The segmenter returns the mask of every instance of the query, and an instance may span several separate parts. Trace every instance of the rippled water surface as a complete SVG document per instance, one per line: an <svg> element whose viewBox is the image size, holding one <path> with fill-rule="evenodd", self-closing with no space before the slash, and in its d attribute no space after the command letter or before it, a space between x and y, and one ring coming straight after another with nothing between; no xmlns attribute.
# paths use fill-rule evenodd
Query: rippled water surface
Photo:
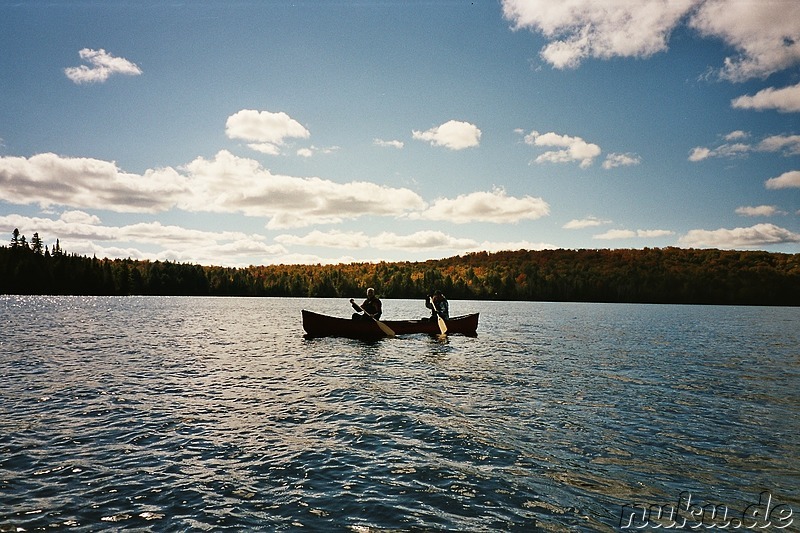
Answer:
<svg viewBox="0 0 800 533"><path fill-rule="evenodd" d="M769 308L474 302L450 302L453 314L481 311L478 337L413 335L372 342L341 339L304 339L300 317L301 308L347 317L351 312L346 300L301 299L38 297L0 297L0 531L48 529L235 530L297 531L460 530L478 531L617 530L626 503L675 503L682 493L742 511L764 491L794 511L796 528L800 519L800 309ZM422 301L385 300L386 319L422 317L426 313Z"/></svg>

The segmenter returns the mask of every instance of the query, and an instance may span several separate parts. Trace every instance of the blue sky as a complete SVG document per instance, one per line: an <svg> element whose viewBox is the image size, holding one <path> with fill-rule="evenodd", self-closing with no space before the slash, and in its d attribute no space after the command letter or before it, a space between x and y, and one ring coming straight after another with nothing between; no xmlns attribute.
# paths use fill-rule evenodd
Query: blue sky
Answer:
<svg viewBox="0 0 800 533"><path fill-rule="evenodd" d="M251 1L208 2L38 1L0 2L0 228L56 242L70 253L239 266L254 264L424 260L482 250L580 248L707 247L800 253L800 3L792 0L549 1L545 0L289 2Z"/></svg>

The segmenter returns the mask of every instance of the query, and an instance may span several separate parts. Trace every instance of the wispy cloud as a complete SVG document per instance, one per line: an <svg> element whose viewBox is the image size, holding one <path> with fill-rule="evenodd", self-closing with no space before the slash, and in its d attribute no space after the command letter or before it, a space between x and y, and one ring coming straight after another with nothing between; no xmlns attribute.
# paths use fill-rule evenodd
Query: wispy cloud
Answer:
<svg viewBox="0 0 800 533"><path fill-rule="evenodd" d="M693 247L737 248L744 247L745 248L788 243L800 243L800 235L791 231L772 224L765 223L746 228L742 227L731 229L706 230L698 229L690 231L679 239L681 245Z"/></svg>
<svg viewBox="0 0 800 533"><path fill-rule="evenodd" d="M226 135L232 139L240 139L251 142L248 146L252 149L270 155L278 155L286 139L297 138L305 139L310 137L310 132L297 121L284 112L274 112L243 109L228 117L226 124Z"/></svg>
<svg viewBox="0 0 800 533"><path fill-rule="evenodd" d="M571 220L562 226L563 229L583 229L591 227L595 227L608 224L612 222L609 220L604 220L594 217L589 217L582 219L575 219Z"/></svg>
<svg viewBox="0 0 800 533"><path fill-rule="evenodd" d="M762 205L758 206L742 206L737 208L735 212L740 215L750 217L756 217L767 216L782 215L787 214L775 206L767 205Z"/></svg>
<svg viewBox="0 0 800 533"><path fill-rule="evenodd" d="M591 166L595 158L602 154L599 145L587 142L580 137L559 134L552 132L542 134L534 130L524 137L525 144L536 147L554 147L563 149L547 151L537 157L533 162L540 163L559 163L580 162L580 168L586 168Z"/></svg>
<svg viewBox="0 0 800 533"><path fill-rule="evenodd" d="M372 141L375 146L392 148L401 149L404 147L404 142L397 140L388 140L388 141L376 138Z"/></svg>
<svg viewBox="0 0 800 533"><path fill-rule="evenodd" d="M501 188L488 192L481 191L460 195L453 199L441 198L434 201L427 210L420 212L413 212L409 214L409 218L446 221L456 223L482 222L499 223L516 223L520 221L537 219L549 215L550 205L541 198L526 196L520 198L509 196Z"/></svg>
<svg viewBox="0 0 800 533"><path fill-rule="evenodd" d="M84 61L88 62L91 66L83 65L65 68L64 71L67 77L76 84L93 83L101 83L107 81L109 77L115 74L128 75L141 75L142 71L136 64L126 59L114 56L110 54L103 49L96 50L86 48L79 50L79 55Z"/></svg>
<svg viewBox="0 0 800 533"><path fill-rule="evenodd" d="M609 153L601 166L605 169L610 169L623 166L632 166L641 164L641 159L638 155L629 153Z"/></svg>
<svg viewBox="0 0 800 533"><path fill-rule="evenodd" d="M722 138L726 141L713 147L696 147L691 150L688 159L693 162L697 162L712 158L728 158L745 157L754 152L773 153L781 152L788 156L800 155L800 135L777 135L769 136L756 143L738 142L728 142L747 139L747 135L740 131L736 131L726 135Z"/></svg>
<svg viewBox="0 0 800 533"><path fill-rule="evenodd" d="M103 257L129 257L134 259L167 260L211 265L220 263L220 258L224 257L227 264L245 266L255 254L265 260L288 253L286 248L279 244L269 243L264 235L225 231L213 232L191 229L175 225L165 225L159 222L149 222L118 226L104 225L99 218L85 212L72 210L63 212L58 218L28 217L18 215L0 216L0 225L19 228L22 234L38 232L46 242L57 237L67 252L83 255Z"/></svg>
<svg viewBox="0 0 800 533"><path fill-rule="evenodd" d="M478 241L474 239L455 237L439 230L424 230L406 234L399 234L392 232L382 232L374 236L369 236L363 232L320 231L315 230L305 235L301 236L287 234L276 236L275 241L287 246L303 246L350 249L373 248L379 250L395 250L414 251L435 250L448 251L452 253L464 253L478 251L493 251L526 249L533 250L555 248L552 244L525 241L503 242Z"/></svg>
<svg viewBox="0 0 800 533"><path fill-rule="evenodd" d="M453 120L451 120L441 125L424 131L412 130L412 139L429 142L432 146L441 146L453 150L460 150L479 146L481 135L481 130L471 123Z"/></svg>
<svg viewBox="0 0 800 533"><path fill-rule="evenodd" d="M669 230L640 230L612 229L602 234L594 235L593 238L603 240L613 240L639 238L656 238L674 235L674 232Z"/></svg>

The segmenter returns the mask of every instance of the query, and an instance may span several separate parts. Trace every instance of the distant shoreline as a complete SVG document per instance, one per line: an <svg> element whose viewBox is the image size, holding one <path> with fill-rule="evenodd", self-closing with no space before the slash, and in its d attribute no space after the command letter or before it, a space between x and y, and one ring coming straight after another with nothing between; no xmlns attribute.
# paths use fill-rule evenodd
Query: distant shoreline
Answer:
<svg viewBox="0 0 800 533"><path fill-rule="evenodd" d="M54 255L34 251L26 246L0 246L0 294L218 296L255 296L346 298L361 296L367 287L374 287L382 298L423 298L437 288L453 299L474 300L627 303L800 306L800 254L785 254L761 251L735 251L671 248L516 251L491 253L481 252L422 262L355 263L332 265L273 265L236 268L129 259L98 259L60 252Z"/></svg>

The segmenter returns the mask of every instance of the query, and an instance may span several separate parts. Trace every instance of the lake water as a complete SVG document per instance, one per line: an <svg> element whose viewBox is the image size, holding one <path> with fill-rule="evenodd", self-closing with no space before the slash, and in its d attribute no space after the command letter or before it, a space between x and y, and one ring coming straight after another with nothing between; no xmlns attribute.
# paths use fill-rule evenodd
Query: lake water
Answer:
<svg viewBox="0 0 800 533"><path fill-rule="evenodd" d="M800 308L770 308L451 301L452 315L481 311L478 337L413 335L371 342L343 339L304 339L300 314L301 308L347 317L352 312L346 300L292 299L0 296L0 532L68 527L77 531L114 530L415 531L616 531L623 525L692 527L685 518L705 504L796 532L800 526ZM385 300L385 320L425 316L423 301ZM685 508L683 523L644 514L643 505L651 509Z"/></svg>

